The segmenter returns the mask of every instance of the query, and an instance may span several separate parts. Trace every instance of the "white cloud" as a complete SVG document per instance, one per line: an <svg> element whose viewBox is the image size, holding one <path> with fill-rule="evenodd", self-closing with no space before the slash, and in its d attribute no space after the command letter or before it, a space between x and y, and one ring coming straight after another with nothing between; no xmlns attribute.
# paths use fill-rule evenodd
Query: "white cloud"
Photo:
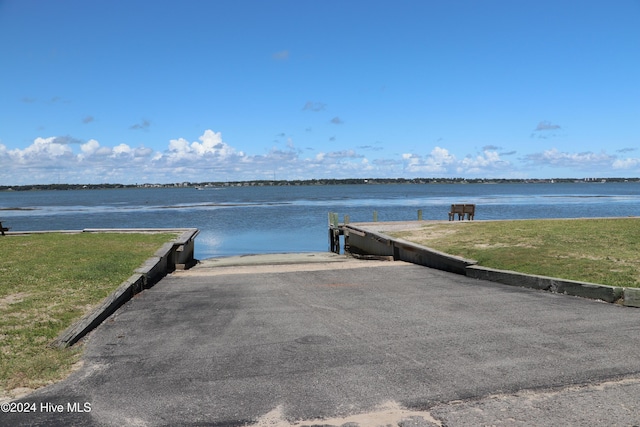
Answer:
<svg viewBox="0 0 640 427"><path fill-rule="evenodd" d="M437 146L427 156L423 157L419 155L408 153L402 155L405 165L405 171L415 173L450 176L455 175L482 176L492 175L505 171L512 165L509 162L502 160L498 152L493 150L485 149L482 154L476 155L475 157L467 156L460 160L458 159L445 148Z"/></svg>
<svg viewBox="0 0 640 427"><path fill-rule="evenodd" d="M211 130L206 130L204 134L199 138L202 143L193 142L192 146L198 154L212 154L217 157L226 158L235 153L235 150L230 146L222 141L222 137L220 132L216 133Z"/></svg>
<svg viewBox="0 0 640 427"><path fill-rule="evenodd" d="M450 154L448 150L444 148L436 146L428 156L423 157L416 154L403 154L402 157L405 162L405 169L407 172L416 173L439 174L451 172L450 166L456 163L456 159L454 155Z"/></svg>
<svg viewBox="0 0 640 427"><path fill-rule="evenodd" d="M429 161L435 164L448 165L456 161L455 156L451 155L448 150L440 147L435 147L432 151L429 157Z"/></svg>
<svg viewBox="0 0 640 427"><path fill-rule="evenodd" d="M26 148L9 149L0 143L0 183L13 185L56 182L83 183L115 182L124 183L149 182L212 181L272 179L275 173L279 179L291 179L369 177L527 177L524 171L533 170L536 175L542 171L569 176L571 170L578 170L586 176L601 175L618 170L639 172L640 158L622 158L626 151L611 155L604 152L562 152L555 148L526 155L522 158L507 162L498 151L501 147L485 144L482 152L458 158L447 148L437 145L428 154L408 153L380 157L380 153L373 153L365 146L355 149L316 152L297 149L294 139L288 138L284 143L261 154L247 154L224 141L221 133L208 129L194 141L183 138L170 139L164 148L159 150L122 143L113 146L102 145L96 138L83 142L71 137L38 137Z"/></svg>
<svg viewBox="0 0 640 427"><path fill-rule="evenodd" d="M174 163L184 161L197 161L204 158L222 161L236 155L241 158L245 153L238 152L232 147L224 142L220 132L216 133L211 130L206 130L203 135L199 137L199 142L195 142L189 143L186 139L182 138L170 140L168 149L165 158L168 163ZM161 160L159 156L155 161Z"/></svg>
<svg viewBox="0 0 640 427"><path fill-rule="evenodd" d="M119 144L119 145L113 148L113 153L116 155L131 155L133 151L127 144Z"/></svg>
<svg viewBox="0 0 640 427"><path fill-rule="evenodd" d="M594 168L611 167L616 160L615 156L608 155L603 151L599 153L587 152L573 153L560 151L554 148L542 152L530 154L524 157L526 161L534 165L553 166L579 169Z"/></svg>
<svg viewBox="0 0 640 427"><path fill-rule="evenodd" d="M612 167L615 169L623 169L627 170L631 169L638 168L640 167L640 158L628 158L626 159L618 159L613 162Z"/></svg>
<svg viewBox="0 0 640 427"><path fill-rule="evenodd" d="M367 158L363 158L361 162L361 166L363 171L370 171L375 170L375 168Z"/></svg>
<svg viewBox="0 0 640 427"><path fill-rule="evenodd" d="M468 156L461 161L457 172L471 174L475 175L484 173L498 169L504 169L510 166L510 163L501 159L497 151L485 150L482 154L475 157Z"/></svg>
<svg viewBox="0 0 640 427"><path fill-rule="evenodd" d="M89 156L95 153L99 150L100 146L99 142L93 139L92 139L87 142L83 144L80 146L81 150L85 155Z"/></svg>
<svg viewBox="0 0 640 427"><path fill-rule="evenodd" d="M170 140L169 145L169 150L170 152L181 153L187 153L190 151L190 147L189 143L186 139L182 138L178 138L180 139L176 139Z"/></svg>
<svg viewBox="0 0 640 427"><path fill-rule="evenodd" d="M17 149L11 150L9 152L10 157L15 161L22 164L29 162L39 163L51 159L55 159L59 160L73 156L73 150L69 145L56 142L56 137L43 138L39 137L34 140L33 144L22 150Z"/></svg>

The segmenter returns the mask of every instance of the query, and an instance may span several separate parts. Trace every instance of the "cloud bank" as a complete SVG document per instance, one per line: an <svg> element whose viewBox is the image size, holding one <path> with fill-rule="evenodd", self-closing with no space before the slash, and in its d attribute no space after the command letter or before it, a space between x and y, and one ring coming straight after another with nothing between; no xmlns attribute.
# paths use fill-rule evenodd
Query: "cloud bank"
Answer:
<svg viewBox="0 0 640 427"><path fill-rule="evenodd" d="M333 151L301 150L290 137L283 148L273 148L262 154L248 154L225 142L221 133L208 129L193 142L183 137L169 140L165 148L159 151L143 146L134 147L126 144L107 146L94 139L85 141L69 136L38 137L24 149L9 149L0 142L0 185L44 184L56 182L75 183L153 183L227 181L273 179L294 179L368 177L462 177L513 178L540 177L539 170L558 171L553 177L569 176L574 177L593 176L593 171L600 171L597 176L637 176L640 172L640 157L630 157L635 151L622 149L611 155L605 152L565 152L555 148L523 155L519 159L509 158L515 151L500 153L501 147L486 144L480 152L459 156L443 146L430 147L423 152L384 154L386 150L372 150L373 145L365 145Z"/></svg>

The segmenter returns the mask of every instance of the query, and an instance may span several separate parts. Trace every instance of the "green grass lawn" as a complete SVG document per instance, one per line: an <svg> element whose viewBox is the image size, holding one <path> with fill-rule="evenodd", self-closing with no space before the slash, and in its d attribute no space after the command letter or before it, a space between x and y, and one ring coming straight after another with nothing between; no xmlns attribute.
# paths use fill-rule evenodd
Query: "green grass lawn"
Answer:
<svg viewBox="0 0 640 427"><path fill-rule="evenodd" d="M612 218L606 219L532 220L504 221L459 221L426 224L419 230L387 233L394 237L399 237L446 253L476 260L482 266L574 280L624 287L640 287L640 218Z"/></svg>
<svg viewBox="0 0 640 427"><path fill-rule="evenodd" d="M0 397L12 395L12 390L19 388L37 388L66 377L80 357L81 345L65 349L51 348L47 345L61 332L95 306L113 291L164 244L175 237L174 233L151 234L143 233L81 233L77 234L48 233L42 234L5 236L0 239Z"/></svg>

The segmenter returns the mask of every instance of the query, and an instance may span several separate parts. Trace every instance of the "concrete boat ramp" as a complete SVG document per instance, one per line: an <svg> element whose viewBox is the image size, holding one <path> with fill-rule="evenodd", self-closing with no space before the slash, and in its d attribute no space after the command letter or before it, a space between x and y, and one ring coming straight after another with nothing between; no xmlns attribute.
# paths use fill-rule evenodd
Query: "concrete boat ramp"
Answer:
<svg viewBox="0 0 640 427"><path fill-rule="evenodd" d="M361 426L626 426L640 425L640 310L593 300L504 285L398 261L358 260L330 253L256 255L208 260L189 270L172 273L132 299L86 338L83 366L67 379L14 402L35 410L28 413L0 412L0 425L65 426Z"/></svg>

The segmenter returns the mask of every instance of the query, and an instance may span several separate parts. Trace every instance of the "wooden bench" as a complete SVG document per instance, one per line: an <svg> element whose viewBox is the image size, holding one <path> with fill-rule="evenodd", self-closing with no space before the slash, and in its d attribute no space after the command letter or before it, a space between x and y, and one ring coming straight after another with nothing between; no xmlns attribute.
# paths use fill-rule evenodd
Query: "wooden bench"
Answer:
<svg viewBox="0 0 640 427"><path fill-rule="evenodd" d="M0 233L3 237L5 235L5 231L9 231L10 229L11 228L4 227L2 224L2 222L0 222Z"/></svg>
<svg viewBox="0 0 640 427"><path fill-rule="evenodd" d="M452 204L449 214L449 221L452 221L455 217L455 215L458 215L458 220L462 220L466 218L473 221L475 213L475 204Z"/></svg>

